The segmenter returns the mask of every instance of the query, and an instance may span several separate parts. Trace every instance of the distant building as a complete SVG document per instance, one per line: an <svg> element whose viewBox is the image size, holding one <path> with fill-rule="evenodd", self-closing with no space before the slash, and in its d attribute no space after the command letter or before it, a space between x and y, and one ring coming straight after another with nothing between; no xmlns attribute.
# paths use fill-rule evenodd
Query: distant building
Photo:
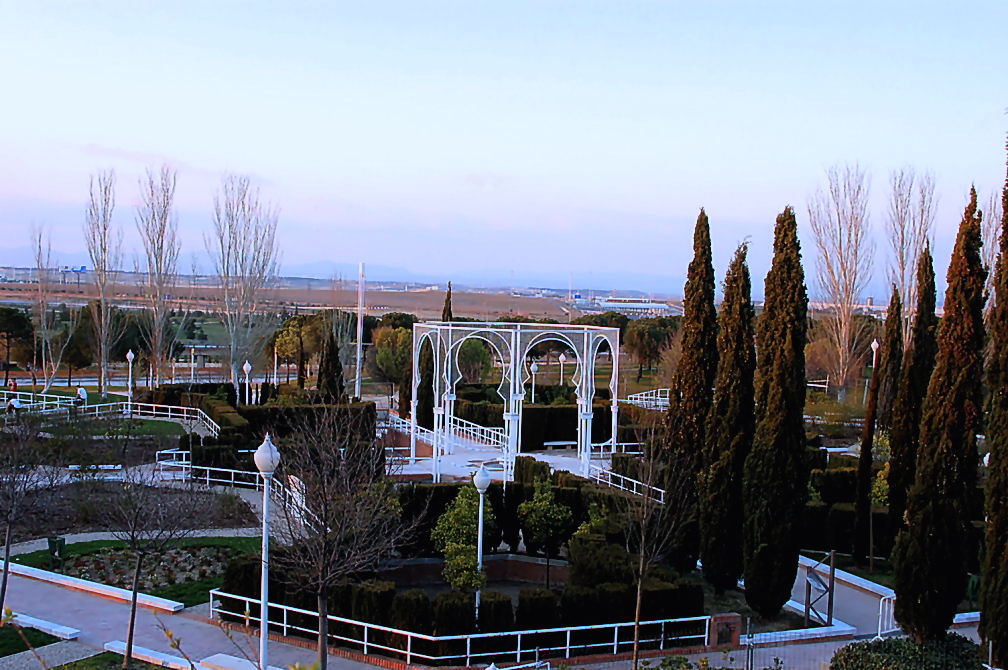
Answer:
<svg viewBox="0 0 1008 670"><path fill-rule="evenodd" d="M594 302L594 309L600 312L612 311L627 315L632 318L682 315L682 309L677 306L644 298L622 298L608 297L606 298L597 298Z"/></svg>

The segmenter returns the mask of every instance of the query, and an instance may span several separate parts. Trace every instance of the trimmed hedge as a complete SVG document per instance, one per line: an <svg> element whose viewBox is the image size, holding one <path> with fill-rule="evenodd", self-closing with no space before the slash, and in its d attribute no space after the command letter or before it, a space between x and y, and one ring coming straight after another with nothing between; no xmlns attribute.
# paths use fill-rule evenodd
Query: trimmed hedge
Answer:
<svg viewBox="0 0 1008 670"><path fill-rule="evenodd" d="M434 626L434 614L432 602L426 592L420 589L411 589L397 592L392 602L390 616L391 626L395 628L428 635L433 634Z"/></svg>
<svg viewBox="0 0 1008 670"><path fill-rule="evenodd" d="M553 628L559 626L557 602L557 596L550 590L539 588L524 588L519 591L518 605L515 617L515 625L518 630L526 630Z"/></svg>
<svg viewBox="0 0 1008 670"><path fill-rule="evenodd" d="M635 587L629 582L609 582L600 584L596 588L600 602L604 606L600 614L600 622L606 623L632 621L634 617L635 604L636 600Z"/></svg>
<svg viewBox="0 0 1008 670"><path fill-rule="evenodd" d="M312 404L310 405L278 406L273 405L261 406L242 406L238 411L246 422L248 432L257 436L270 432L274 436L280 438L286 437L301 426L312 427L324 412L333 410L334 405ZM376 410L374 402L357 402L338 406L340 410L350 413L350 423L358 428L359 439L370 441L375 436Z"/></svg>
<svg viewBox="0 0 1008 670"><path fill-rule="evenodd" d="M840 467L842 468L815 469L810 472L810 483L819 492L822 502L828 505L839 503L853 503L855 499L857 476L857 467Z"/></svg>
<svg viewBox="0 0 1008 670"><path fill-rule="evenodd" d="M603 610L603 604L600 600L600 595L597 588L590 586L581 586L574 584L568 584L561 595L560 600L561 622L566 626L575 626L590 625L597 622L597 614Z"/></svg>
<svg viewBox="0 0 1008 670"><path fill-rule="evenodd" d="M351 618L380 625L390 625L392 606L396 593L396 586L394 582L388 581L370 580L354 586L351 593Z"/></svg>
<svg viewBox="0 0 1008 670"><path fill-rule="evenodd" d="M511 596L497 591L482 591L479 615L479 626L480 632L497 632L514 630L515 620Z"/></svg>
<svg viewBox="0 0 1008 670"><path fill-rule="evenodd" d="M865 642L854 642L839 649L832 657L830 670L981 670L982 666L978 646L970 640L955 633L948 633L945 638L919 645L908 638L889 638Z"/></svg>
<svg viewBox="0 0 1008 670"><path fill-rule="evenodd" d="M434 634L439 636L465 634L475 632L475 601L473 595L456 591L450 591L437 594L433 602L434 616Z"/></svg>
<svg viewBox="0 0 1008 670"><path fill-rule="evenodd" d="M548 463L526 456L518 456L515 458L514 473L514 481L517 482L531 484L538 480L550 480L550 467Z"/></svg>
<svg viewBox="0 0 1008 670"><path fill-rule="evenodd" d="M634 576L630 554L622 547L608 542L600 535L587 534L572 537L568 544L569 583L584 586L593 586L607 582L615 582L628 584L634 581Z"/></svg>

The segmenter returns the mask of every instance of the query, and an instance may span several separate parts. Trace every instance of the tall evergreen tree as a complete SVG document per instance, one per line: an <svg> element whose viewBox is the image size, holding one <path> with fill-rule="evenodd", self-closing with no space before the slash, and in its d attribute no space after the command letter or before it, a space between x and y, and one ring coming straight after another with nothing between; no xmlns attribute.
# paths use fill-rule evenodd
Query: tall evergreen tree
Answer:
<svg viewBox="0 0 1008 670"><path fill-rule="evenodd" d="M878 363L880 376L877 415L877 428L888 433L891 425L893 408L903 362L903 307L902 300L895 283L886 318Z"/></svg>
<svg viewBox="0 0 1008 670"><path fill-rule="evenodd" d="M450 280L448 284L443 307L441 320L444 322L450 322L453 320L452 307L452 286Z"/></svg>
<svg viewBox="0 0 1008 670"><path fill-rule="evenodd" d="M752 445L754 426L754 397L753 378L756 361L754 342L754 311L751 299L751 283L747 260L747 246L739 245L726 276L717 342L719 360L712 404L706 428L706 446L700 482L700 512L701 554L704 576L719 593L734 586L743 570L742 541L743 510L742 491L743 465Z"/></svg>
<svg viewBox="0 0 1008 670"><path fill-rule="evenodd" d="M763 617L775 617L787 601L797 572L799 545L799 528L807 496L808 472L805 454L804 418L805 390L805 354L808 302L794 210L789 206L776 218L773 263L766 278L764 311L758 320L756 332L758 356L754 381L756 409L756 425L752 449L744 463L743 498L746 515L743 527L745 594L748 604Z"/></svg>
<svg viewBox="0 0 1008 670"><path fill-rule="evenodd" d="M975 189L971 191L948 270L943 322L938 335L938 353L922 411L920 447L914 484L909 494L906 514L907 526L898 534L892 554L895 570L895 617L906 633L918 642L943 637L965 592L966 566L963 551L965 525L970 519L970 500L975 492L977 461L976 433L980 425L984 335L983 306L986 274L981 257L981 219Z"/></svg>
<svg viewBox="0 0 1008 670"><path fill-rule="evenodd" d="M907 494L914 481L920 433L920 421L922 408L937 351L936 337L938 321L935 312L935 276L929 247L925 246L920 255L916 271L917 299L909 348L905 354L890 420L890 469L888 477L890 524L897 529L903 525Z"/></svg>
<svg viewBox="0 0 1008 670"><path fill-rule="evenodd" d="M700 209L694 232L694 256L689 266L684 292L681 347L682 355L676 370L674 393L677 397L675 412L669 411L669 448L688 464L694 476L684 489L681 504L689 508L670 552L676 566L682 568L694 566L699 549L699 521L697 515L697 495L696 482L699 475L705 443L705 422L711 405L714 381L717 370L717 312L714 304L715 278L713 271L709 222L705 211Z"/></svg>
<svg viewBox="0 0 1008 670"><path fill-rule="evenodd" d="M876 428L880 421L881 390L886 381L885 376L888 371L899 371L899 363L892 367L890 359L902 360L902 311L900 295L894 283L884 328L883 342L874 360L867 407L862 430L856 486L855 507L856 511L853 556L856 563L862 565L871 544L869 535L872 531L871 516L871 486L873 475L872 467L874 458L873 445Z"/></svg>
<svg viewBox="0 0 1008 670"><path fill-rule="evenodd" d="M324 339L320 356L317 380L317 388L319 395L325 402L332 403L342 402L346 400L346 393L342 367L339 354L339 345L333 332L329 329L328 335Z"/></svg>
<svg viewBox="0 0 1008 670"><path fill-rule="evenodd" d="M985 427L986 441L990 451L986 495L987 526L981 584L981 614L980 633L983 639L993 644L994 659L996 667L1004 667L1008 660L1008 551L1008 177L1002 195L1002 214L999 253L996 265L993 292L994 305L990 315L990 349L987 361L986 376L990 396Z"/></svg>
<svg viewBox="0 0 1008 670"><path fill-rule="evenodd" d="M425 338L421 343L418 363L419 381L417 388L417 415L416 420L419 425L429 429L434 429L434 390L433 386L434 378L434 361L433 348L429 338Z"/></svg>

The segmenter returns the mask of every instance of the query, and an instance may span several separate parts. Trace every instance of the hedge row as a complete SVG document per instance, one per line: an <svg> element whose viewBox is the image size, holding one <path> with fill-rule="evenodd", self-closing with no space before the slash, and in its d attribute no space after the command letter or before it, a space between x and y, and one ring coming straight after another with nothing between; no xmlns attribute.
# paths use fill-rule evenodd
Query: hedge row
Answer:
<svg viewBox="0 0 1008 670"><path fill-rule="evenodd" d="M981 670L982 666L978 646L970 640L955 633L947 633L945 638L916 645L910 638L891 638L848 644L837 651L831 661L830 670Z"/></svg>

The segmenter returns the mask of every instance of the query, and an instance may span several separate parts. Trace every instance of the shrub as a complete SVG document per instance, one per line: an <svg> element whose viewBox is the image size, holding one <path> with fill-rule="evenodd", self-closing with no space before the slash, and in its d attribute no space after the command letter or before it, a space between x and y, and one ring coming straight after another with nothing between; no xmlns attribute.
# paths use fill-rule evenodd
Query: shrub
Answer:
<svg viewBox="0 0 1008 670"><path fill-rule="evenodd" d="M384 581L370 580L357 585L352 592L352 603L351 607L352 617L357 620L380 625L386 625L390 623L390 614L395 593L395 583L390 581Z"/></svg>
<svg viewBox="0 0 1008 670"><path fill-rule="evenodd" d="M390 617L390 625L395 628L430 635L433 631L434 615L431 601L426 592L421 589L410 589L396 593L392 601Z"/></svg>
<svg viewBox="0 0 1008 670"><path fill-rule="evenodd" d="M963 636L948 632L945 638L918 645L908 638L890 638L872 641L851 643L839 649L832 657L830 670L978 670L982 668L977 645Z"/></svg>
<svg viewBox="0 0 1008 670"><path fill-rule="evenodd" d="M569 542L568 560L570 573L569 577L570 583L585 586L592 586L607 582L631 583L634 579L630 556L624 548L607 542L602 536L594 534L585 534L572 537Z"/></svg>
<svg viewBox="0 0 1008 670"><path fill-rule="evenodd" d="M828 514L828 541L830 548L841 552L848 553L852 550L856 517L855 506L851 503L840 503L832 506Z"/></svg>
<svg viewBox="0 0 1008 670"><path fill-rule="evenodd" d="M475 632L475 603L473 595L456 591L450 591L437 594L433 602L434 616L434 634L439 636L463 634Z"/></svg>
<svg viewBox="0 0 1008 670"><path fill-rule="evenodd" d="M497 632L513 630L515 621L511 596L495 591L483 591L481 595L481 600L479 612L479 626L480 632Z"/></svg>
<svg viewBox="0 0 1008 670"><path fill-rule="evenodd" d="M635 605L635 589L629 582L609 583L598 584L597 590L600 603L606 608L600 612L601 616L600 622L606 623L613 622L624 622L633 620Z"/></svg>
<svg viewBox="0 0 1008 670"><path fill-rule="evenodd" d="M581 586L573 584L568 584L562 593L560 600L561 620L564 626L573 626L590 625L597 622L597 613L603 610L597 589L590 586Z"/></svg>
<svg viewBox="0 0 1008 670"><path fill-rule="evenodd" d="M550 480L550 468L549 464L527 456L518 456L515 458L514 475L514 480L518 482L531 484L538 480Z"/></svg>
<svg viewBox="0 0 1008 670"><path fill-rule="evenodd" d="M822 502L829 505L842 502L854 502L856 490L857 469L853 467L842 467L844 468L818 469L810 471L810 483L820 494Z"/></svg>
<svg viewBox="0 0 1008 670"><path fill-rule="evenodd" d="M524 588L519 591L518 605L515 620L517 630L543 629L557 627L558 623L556 595L552 591L541 588Z"/></svg>

